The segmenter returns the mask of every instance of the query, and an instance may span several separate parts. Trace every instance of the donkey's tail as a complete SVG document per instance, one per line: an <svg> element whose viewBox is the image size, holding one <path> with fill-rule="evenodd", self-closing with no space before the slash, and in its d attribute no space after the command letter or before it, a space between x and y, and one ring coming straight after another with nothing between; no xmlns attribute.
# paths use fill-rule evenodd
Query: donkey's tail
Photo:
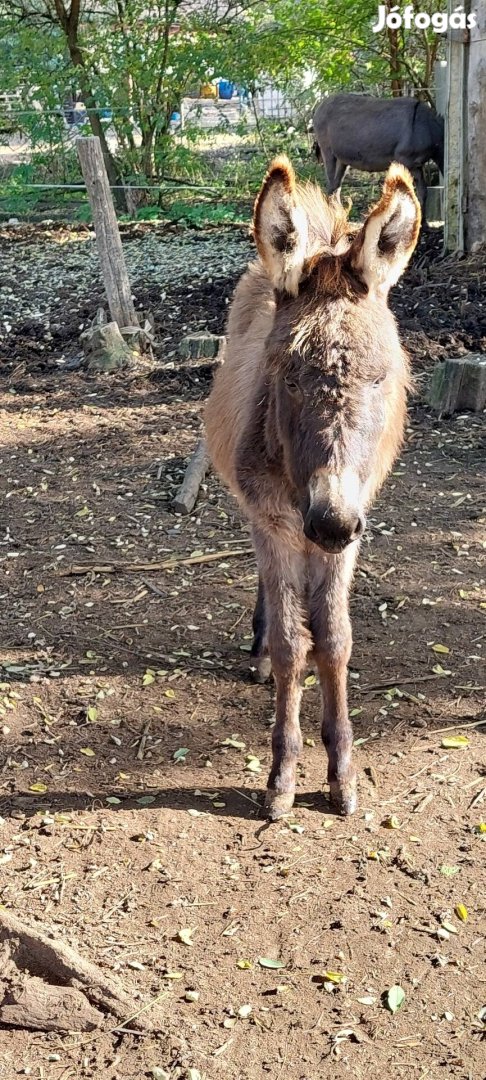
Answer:
<svg viewBox="0 0 486 1080"><path fill-rule="evenodd" d="M317 161L322 161L322 156L319 144L317 141L314 141L313 146L313 150Z"/></svg>

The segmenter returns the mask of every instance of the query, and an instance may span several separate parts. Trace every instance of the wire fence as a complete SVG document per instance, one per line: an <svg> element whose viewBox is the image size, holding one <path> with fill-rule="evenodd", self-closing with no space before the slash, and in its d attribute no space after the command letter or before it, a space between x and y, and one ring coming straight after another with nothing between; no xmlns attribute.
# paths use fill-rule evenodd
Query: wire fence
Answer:
<svg viewBox="0 0 486 1080"><path fill-rule="evenodd" d="M119 161L122 175L120 182L111 185L114 195L124 192L129 212L133 213L140 203L155 203L163 196L197 190L203 196L216 196L223 186L228 199L239 195L239 180L237 175L232 179L228 152L224 181L219 181L224 162L224 146L231 146L237 158L239 146L245 144L245 155L263 151L260 123L280 121L287 125L293 116L292 108L281 92L269 90L253 97L237 93L229 100L186 97L168 132L161 128L156 145L155 168L146 176L143 169L143 128L138 110L113 104L86 108L79 100L46 109L0 95L0 219L32 216L37 195L40 216L50 216L49 193L53 209L57 192L62 207L69 199L80 206L79 213L74 209L75 216L88 216L87 194L76 152L76 138L91 132L90 120L94 114L100 118L110 154ZM301 123L302 132L305 138L305 124ZM221 144L223 152L218 159Z"/></svg>
<svg viewBox="0 0 486 1080"><path fill-rule="evenodd" d="M174 150L200 156L203 166L198 176L188 168L173 169L178 175L164 175L169 169L160 167L150 176L140 175L140 154L136 168L132 169L121 140L129 129L131 141L140 149L141 127L137 110L114 104L85 108L81 102L69 102L45 109L36 104L27 106L15 95L13 101L0 94L0 219L31 216L37 196L40 216L50 216L49 194L58 193L61 209L70 199L84 208L79 215L89 216L87 194L76 152L76 138L91 131L89 120L95 114L101 119L109 150L115 158L120 155L125 164L123 179L118 183L110 185L115 195L123 191L130 214L143 202L155 203L164 196L182 195L184 191L199 191L202 197L221 195L221 159L229 146L223 193L229 198L239 196L241 176L237 159L251 161L251 154L270 155L283 149L308 157L310 169L312 158L308 120L316 103L308 92L293 100L280 89L267 85L251 97L237 92L228 100L191 97L183 100L178 117L169 133L169 144ZM281 124L282 145L267 134L266 124ZM363 180L363 188L369 189L371 180ZM261 174L261 162L256 168ZM202 144L196 141L201 134Z"/></svg>

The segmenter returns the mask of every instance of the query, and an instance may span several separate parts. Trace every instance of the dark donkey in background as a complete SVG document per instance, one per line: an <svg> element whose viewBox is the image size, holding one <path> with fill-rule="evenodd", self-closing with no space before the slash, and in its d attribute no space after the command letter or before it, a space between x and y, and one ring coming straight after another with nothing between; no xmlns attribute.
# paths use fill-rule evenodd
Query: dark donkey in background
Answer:
<svg viewBox="0 0 486 1080"><path fill-rule="evenodd" d="M402 274L415 248L420 226L420 210L409 173L398 164L389 168L381 199L361 227L350 223L338 199L325 197L317 187L298 187L288 159L279 158L270 167L255 205L254 231L259 257L239 281L229 314L226 361L217 373L206 411L207 438L213 462L238 499L251 524L260 577L252 664L264 668L267 648L276 683L276 722L273 735L273 760L266 798L267 815L274 820L290 810L294 800L297 760L302 748L299 720L302 675L311 656L319 672L323 706L322 735L328 754L328 775L332 802L346 815L356 809L356 779L352 761L352 729L348 716L346 682L351 643L348 594L368 506L388 473L403 439L409 366L387 300L388 291Z"/></svg>
<svg viewBox="0 0 486 1080"><path fill-rule="evenodd" d="M325 99L316 109L313 119L316 153L324 162L328 180L328 194L339 191L348 166L361 171L377 172L386 170L392 162L401 162L412 172L423 214L427 191L423 170L424 164L430 160L434 161L442 173L444 164L444 120L427 104L411 97L380 99L365 95L351 94L338 94Z"/></svg>

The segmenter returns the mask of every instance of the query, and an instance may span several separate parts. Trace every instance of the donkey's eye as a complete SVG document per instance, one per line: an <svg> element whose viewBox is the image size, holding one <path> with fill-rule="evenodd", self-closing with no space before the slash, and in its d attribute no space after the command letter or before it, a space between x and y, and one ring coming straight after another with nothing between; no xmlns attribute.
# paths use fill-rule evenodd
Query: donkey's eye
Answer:
<svg viewBox="0 0 486 1080"><path fill-rule="evenodd" d="M294 377L290 376L284 378L285 385L287 389L291 394L296 395L301 395L301 388L296 378Z"/></svg>
<svg viewBox="0 0 486 1080"><path fill-rule="evenodd" d="M386 374L384 374L379 376L372 381L372 388L376 388L383 384L385 380L386 376Z"/></svg>

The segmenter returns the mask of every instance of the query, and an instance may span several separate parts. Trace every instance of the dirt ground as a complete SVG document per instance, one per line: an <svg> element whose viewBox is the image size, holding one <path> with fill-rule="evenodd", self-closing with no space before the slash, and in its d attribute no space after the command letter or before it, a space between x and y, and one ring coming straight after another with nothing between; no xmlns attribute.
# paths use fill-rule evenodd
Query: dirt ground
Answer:
<svg viewBox="0 0 486 1080"><path fill-rule="evenodd" d="M126 250L137 303L156 317L158 368L145 376L87 377L79 368L79 332L103 300L90 233L47 227L1 230L0 451L2 469L0 707L3 747L0 781L0 901L3 908L61 938L119 980L133 999L133 1015L152 1001L164 1014L158 1033L114 1032L115 1019L93 1034L63 1035L0 1027L0 1079L26 1075L44 1080L204 1080L314 1080L325 1077L481 1080L485 1073L484 842L486 829L485 702L486 521L483 419L468 414L440 421L419 401L433 361L486 345L485 285L480 260L441 261L438 233L426 239L393 301L410 352L418 378L405 449L371 515L353 594L354 649L349 680L361 803L353 819L337 819L328 808L315 679L307 679L302 710L304 745L295 814L269 827L259 814L270 756L273 690L252 684L246 675L256 574L247 531L235 505L211 475L191 518L175 517L170 503L196 439L212 364L178 359L177 342L187 329L223 330L227 301L250 248L244 232L126 227Z"/></svg>

